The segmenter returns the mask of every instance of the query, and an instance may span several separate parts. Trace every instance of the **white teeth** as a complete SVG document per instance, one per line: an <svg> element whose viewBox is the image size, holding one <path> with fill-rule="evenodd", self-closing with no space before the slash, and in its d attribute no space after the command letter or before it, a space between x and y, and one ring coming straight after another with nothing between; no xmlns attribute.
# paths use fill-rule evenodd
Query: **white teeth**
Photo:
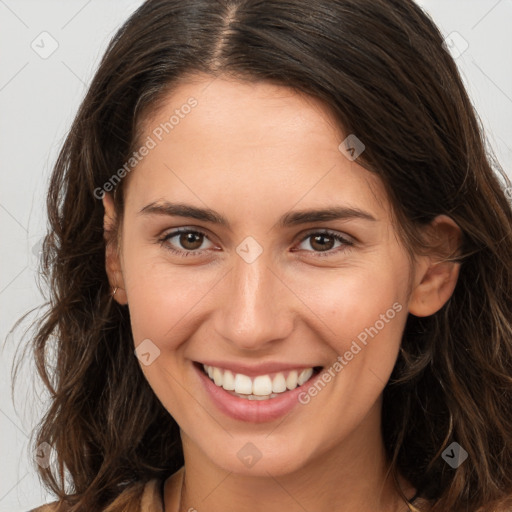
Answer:
<svg viewBox="0 0 512 512"><path fill-rule="evenodd" d="M298 383L297 381L298 377L297 371L294 370L290 372L290 373L286 379L286 385L288 390L292 390L296 388Z"/></svg>
<svg viewBox="0 0 512 512"><path fill-rule="evenodd" d="M268 375L264 375L262 376L258 376L254 379L252 391L253 395L261 396L270 395L272 392L272 381Z"/></svg>
<svg viewBox="0 0 512 512"><path fill-rule="evenodd" d="M302 371L298 377L298 384L299 386L303 384L311 377L313 373L313 369L311 368L310 368Z"/></svg>
<svg viewBox="0 0 512 512"><path fill-rule="evenodd" d="M282 372L275 374L273 378L268 375L261 375L252 379L246 375L240 374L234 374L228 370L224 370L220 368L203 365L204 370L217 386L231 392L231 394L251 400L262 400L275 397L282 393L300 386L310 379L313 373L313 368L304 369L303 371L291 370L287 376Z"/></svg>
<svg viewBox="0 0 512 512"><path fill-rule="evenodd" d="M235 380L234 376L232 372L228 370L225 370L223 378L222 387L226 390L232 391L235 390Z"/></svg>
<svg viewBox="0 0 512 512"><path fill-rule="evenodd" d="M243 394L250 394L253 392L252 387L252 383L251 378L242 374L236 374L235 379L235 389L236 393Z"/></svg>
<svg viewBox="0 0 512 512"><path fill-rule="evenodd" d="M283 374L282 373L278 373L274 378L272 382L272 391L275 393L280 393L286 391L287 387L286 386L286 381Z"/></svg>
<svg viewBox="0 0 512 512"><path fill-rule="evenodd" d="M235 394L240 398L244 398L250 400L255 400L259 401L266 400L273 398L274 398L278 395L274 394L263 396L257 396L253 394L249 395L245 395Z"/></svg>
<svg viewBox="0 0 512 512"><path fill-rule="evenodd" d="M218 386L222 386L223 378L223 376L221 370L218 368L214 368L213 373L213 377L214 383Z"/></svg>

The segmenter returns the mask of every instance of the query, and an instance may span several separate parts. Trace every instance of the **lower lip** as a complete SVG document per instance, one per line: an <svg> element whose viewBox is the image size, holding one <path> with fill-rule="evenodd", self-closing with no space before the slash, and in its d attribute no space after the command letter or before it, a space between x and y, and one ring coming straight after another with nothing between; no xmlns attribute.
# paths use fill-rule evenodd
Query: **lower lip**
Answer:
<svg viewBox="0 0 512 512"><path fill-rule="evenodd" d="M250 400L233 396L221 387L217 386L196 364L193 365L208 394L219 410L231 418L242 421L256 423L261 423L273 421L287 414L295 407L300 404L298 398L299 394L309 387L320 373L314 373L310 379L293 390L290 390L277 397L264 400Z"/></svg>

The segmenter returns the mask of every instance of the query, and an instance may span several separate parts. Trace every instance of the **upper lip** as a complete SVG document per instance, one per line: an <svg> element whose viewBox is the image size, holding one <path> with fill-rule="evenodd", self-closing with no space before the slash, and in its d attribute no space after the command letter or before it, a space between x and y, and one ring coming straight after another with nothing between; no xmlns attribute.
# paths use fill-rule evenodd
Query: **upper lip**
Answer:
<svg viewBox="0 0 512 512"><path fill-rule="evenodd" d="M290 363L270 362L262 363L255 365L250 365L246 363L241 363L225 361L217 361L210 360L198 362L198 363L219 368L229 370L235 374L239 373L250 377L254 377L260 375L297 370L301 370L310 368L314 368L321 365L297 363Z"/></svg>

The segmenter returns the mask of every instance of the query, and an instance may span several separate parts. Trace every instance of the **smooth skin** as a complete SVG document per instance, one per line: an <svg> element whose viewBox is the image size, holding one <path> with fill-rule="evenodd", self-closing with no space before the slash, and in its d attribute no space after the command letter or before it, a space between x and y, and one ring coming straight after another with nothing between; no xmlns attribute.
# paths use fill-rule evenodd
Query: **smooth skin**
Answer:
<svg viewBox="0 0 512 512"><path fill-rule="evenodd" d="M459 263L441 261L436 253L417 257L412 267L391 220L391 207L380 179L343 155L337 148L347 135L341 131L325 104L287 88L263 82L251 83L232 78L194 75L170 92L163 106L143 124L142 142L192 96L198 105L168 132L127 177L125 210L118 238L113 235L116 222L111 194L104 196L107 270L111 286L119 288L113 299L129 308L135 346L149 338L161 351L151 366L140 365L153 391L180 426L185 459L185 491L181 510L266 512L299 511L389 512L407 509L386 474L388 467L381 432L382 393L394 367L408 313L420 316L432 315L448 301L457 282ZM270 361L328 368L350 348L352 341L397 302L403 307L308 405L298 405L282 419L257 424L231 419L219 411L200 385L193 361L216 360L254 364ZM280 217L295 211L341 207L360 209L375 219L351 217L279 226ZM225 217L230 225L142 210L149 205L162 206L166 202L208 208ZM455 252L461 240L458 226L442 214L431 225L439 251L447 255ZM167 480L165 492L166 512L177 510L182 470ZM243 464L236 453L250 441L263 454L260 460L250 468ZM235 250L249 236L264 250L249 264ZM178 227L200 232L204 235L171 235ZM408 498L415 492L403 477L400 481ZM318 237L326 229L351 243L339 242L329 234ZM183 256L172 253L172 249L188 254Z"/></svg>

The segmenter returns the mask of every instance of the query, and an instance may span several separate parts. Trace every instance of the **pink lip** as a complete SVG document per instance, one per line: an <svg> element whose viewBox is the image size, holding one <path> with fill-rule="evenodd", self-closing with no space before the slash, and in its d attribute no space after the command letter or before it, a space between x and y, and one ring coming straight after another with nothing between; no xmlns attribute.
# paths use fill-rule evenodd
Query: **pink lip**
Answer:
<svg viewBox="0 0 512 512"><path fill-rule="evenodd" d="M295 364L271 362L255 365L251 365L221 361L203 361L198 364L204 364L208 366L211 366L226 370L229 370L235 374L238 373L251 377L255 377L261 375L298 370L298 371L310 368L315 368L315 365L304 365L299 363Z"/></svg>
<svg viewBox="0 0 512 512"><path fill-rule="evenodd" d="M269 422L277 419L287 414L300 403L298 399L299 394L311 385L313 380L317 378L321 373L315 374L306 382L293 390L285 392L281 396L265 400L250 400L233 396L221 387L215 385L209 377L194 363L194 368L198 375L208 395L219 410L226 415L234 419L247 422L258 423Z"/></svg>

